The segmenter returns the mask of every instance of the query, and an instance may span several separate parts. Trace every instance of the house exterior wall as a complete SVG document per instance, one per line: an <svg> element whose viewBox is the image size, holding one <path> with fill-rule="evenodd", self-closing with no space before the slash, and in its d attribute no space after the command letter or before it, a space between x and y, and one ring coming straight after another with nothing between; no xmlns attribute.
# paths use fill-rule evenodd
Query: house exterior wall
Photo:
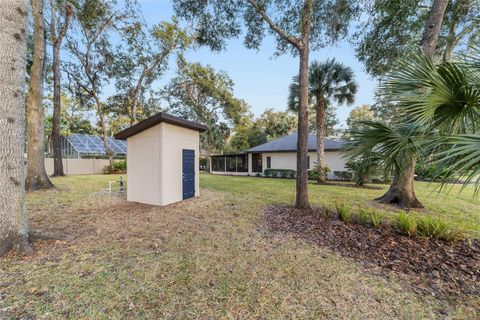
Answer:
<svg viewBox="0 0 480 320"><path fill-rule="evenodd" d="M262 156L263 170L267 169L267 157L270 156L271 158L271 169L287 169L296 170L296 152L275 152L273 153L263 153ZM328 175L328 178L334 178L333 171L346 171L345 166L346 160L342 158L342 155L340 151L326 151L325 156L327 164L331 171ZM316 159L316 152L309 152L308 155L310 159L309 168L312 169L315 167Z"/></svg>
<svg viewBox="0 0 480 320"><path fill-rule="evenodd" d="M161 141L160 126L157 125L128 138L127 139L127 179L128 183L127 190L127 200L154 205L160 205L162 192L161 187L161 148L160 150Z"/></svg>
<svg viewBox="0 0 480 320"><path fill-rule="evenodd" d="M270 152L262 153L262 174L266 168L267 170L267 157L271 156L271 169L285 169L296 170L296 152ZM330 169L328 176L329 180L334 178L334 171L346 171L345 165L346 161L342 156L341 151L326 151L325 156L327 164ZM211 171L212 174L233 175L256 175L257 173L252 171L252 154L248 153L248 172L227 172L223 171L219 172L215 171ZM308 168L314 169L316 161L316 152L309 152L308 154L310 163Z"/></svg>
<svg viewBox="0 0 480 320"><path fill-rule="evenodd" d="M158 125L162 139L160 144L161 168L161 196L160 205L165 205L183 200L183 181L182 177L183 171L183 158L182 149L189 149L195 151L195 196L198 197L200 193L199 176L199 132L195 130L185 128L163 122Z"/></svg>

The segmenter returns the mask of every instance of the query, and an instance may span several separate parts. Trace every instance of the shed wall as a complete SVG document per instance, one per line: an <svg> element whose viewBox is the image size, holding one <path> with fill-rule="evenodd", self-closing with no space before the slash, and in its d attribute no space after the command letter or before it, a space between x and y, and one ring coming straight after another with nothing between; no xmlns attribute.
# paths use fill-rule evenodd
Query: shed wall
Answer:
<svg viewBox="0 0 480 320"><path fill-rule="evenodd" d="M128 138L127 141L127 179L128 183L127 192L127 200L132 201L155 205L161 205L162 201L161 196L161 137L160 125L157 125Z"/></svg>
<svg viewBox="0 0 480 320"><path fill-rule="evenodd" d="M195 197L199 196L199 132L195 130L185 128L163 122L158 125L160 132L161 140L160 149L162 174L161 185L162 195L160 204L165 205L183 200L183 181L182 177L183 169L183 160L182 149L189 149L195 151Z"/></svg>

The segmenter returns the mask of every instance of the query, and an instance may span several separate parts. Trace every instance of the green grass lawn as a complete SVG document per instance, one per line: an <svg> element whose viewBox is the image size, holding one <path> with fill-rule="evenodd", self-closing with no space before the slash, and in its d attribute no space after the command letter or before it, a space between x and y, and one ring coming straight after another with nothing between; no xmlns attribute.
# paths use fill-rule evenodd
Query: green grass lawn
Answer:
<svg viewBox="0 0 480 320"><path fill-rule="evenodd" d="M201 197L164 207L159 207L126 202L123 196L105 193L109 180L117 180L119 176L73 176L52 179L57 189L31 193L27 195L31 229L58 239L34 242L34 253L28 256L12 254L0 260L0 319L433 319L478 319L480 297L474 296L451 302L415 293L398 278L379 276L359 264L332 251L283 234L269 232L263 228L263 211L267 205L275 203L294 203L294 181L243 177L201 176ZM457 199L453 194L438 199L427 184L417 184L418 195L428 208L428 214L438 214L474 231L478 229L479 204L466 194ZM347 201L353 205L371 205L370 200L382 191L310 185L310 195L313 205L332 204L336 201Z"/></svg>
<svg viewBox="0 0 480 320"><path fill-rule="evenodd" d="M480 198L474 198L473 187L467 188L460 192L461 186L457 185L448 187L445 191L439 192L439 185L434 183L416 182L415 189L417 197L424 205L426 209L418 210L412 210L412 214L419 215L429 215L441 218L455 226L464 229L469 236L480 237ZM244 195L251 199L264 204L295 204L295 180L233 176L222 176L203 174L201 181L203 187L239 195ZM312 182L309 185L309 195L311 204L315 206L325 206L333 209L337 202L348 203L352 208L363 207L371 207L383 212L387 217L392 216L399 211L396 207L376 204L372 200L386 192L388 185L375 185L383 190L375 190L359 188L319 185Z"/></svg>

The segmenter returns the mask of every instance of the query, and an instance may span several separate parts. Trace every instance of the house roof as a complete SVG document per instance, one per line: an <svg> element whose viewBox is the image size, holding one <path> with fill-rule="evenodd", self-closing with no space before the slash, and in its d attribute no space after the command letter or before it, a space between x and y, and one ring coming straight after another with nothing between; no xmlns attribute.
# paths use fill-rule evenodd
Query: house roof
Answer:
<svg viewBox="0 0 480 320"><path fill-rule="evenodd" d="M297 141L298 133L292 133L292 134L285 136L279 138L258 146L252 148L245 151L249 153L274 152L296 152L297 148ZM324 139L325 147L325 151L332 151L339 150L344 146L344 141L326 138ZM308 151L316 151L316 134L309 134L308 139Z"/></svg>
<svg viewBox="0 0 480 320"><path fill-rule="evenodd" d="M202 132L207 130L207 127L205 125L187 120L164 112L160 112L116 134L115 133L115 138L120 140L124 140L156 125L163 122Z"/></svg>

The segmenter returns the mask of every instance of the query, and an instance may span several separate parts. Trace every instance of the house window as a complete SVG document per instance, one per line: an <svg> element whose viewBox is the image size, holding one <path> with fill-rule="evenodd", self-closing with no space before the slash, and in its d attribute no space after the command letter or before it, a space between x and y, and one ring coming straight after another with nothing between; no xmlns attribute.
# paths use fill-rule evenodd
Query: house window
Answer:
<svg viewBox="0 0 480 320"><path fill-rule="evenodd" d="M307 156L307 168L309 171L310 167L310 156Z"/></svg>
<svg viewBox="0 0 480 320"><path fill-rule="evenodd" d="M271 169L271 157L269 156L268 155L266 159L267 161L267 169Z"/></svg>
<svg viewBox="0 0 480 320"><path fill-rule="evenodd" d="M262 166L262 154L252 154L252 172L261 172L263 171Z"/></svg>
<svg viewBox="0 0 480 320"><path fill-rule="evenodd" d="M212 171L223 172L225 171L225 157L223 156L212 156L212 160L211 163L212 167L211 169Z"/></svg>
<svg viewBox="0 0 480 320"><path fill-rule="evenodd" d="M226 156L226 172L236 172L236 156Z"/></svg>
<svg viewBox="0 0 480 320"><path fill-rule="evenodd" d="M237 155L236 160L236 168L237 172L248 172L248 157L245 153L245 155Z"/></svg>

